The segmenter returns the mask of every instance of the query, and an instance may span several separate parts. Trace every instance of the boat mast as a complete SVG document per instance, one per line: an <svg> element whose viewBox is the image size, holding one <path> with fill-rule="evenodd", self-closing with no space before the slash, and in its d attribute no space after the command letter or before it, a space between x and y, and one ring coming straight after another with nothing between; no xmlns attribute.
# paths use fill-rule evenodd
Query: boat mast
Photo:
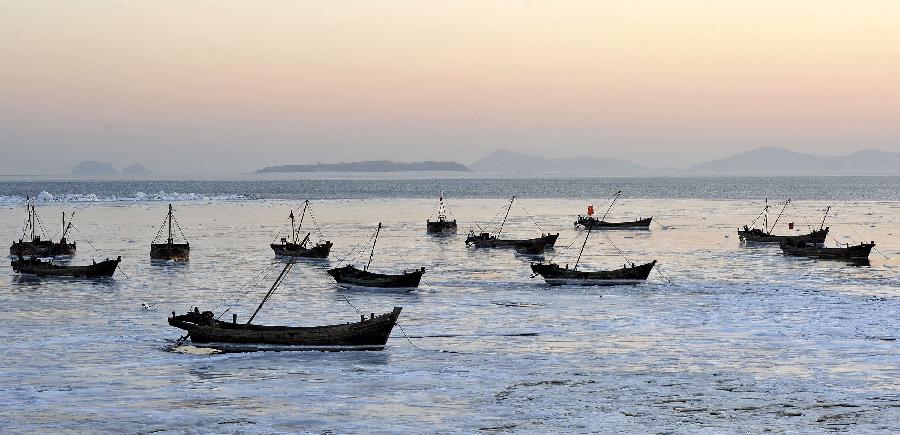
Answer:
<svg viewBox="0 0 900 435"><path fill-rule="evenodd" d="M613 199L608 208L601 221L604 221L608 214L611 210L612 207L622 192L621 190L614 195Z"/></svg>
<svg viewBox="0 0 900 435"><path fill-rule="evenodd" d="M30 219L31 235L31 240L34 241L35 239L35 216L36 212L34 208L34 204L32 202L31 206L31 210L29 214Z"/></svg>
<svg viewBox="0 0 900 435"><path fill-rule="evenodd" d="M829 211L831 206L827 206L826 210L819 228L821 230L823 227Z"/></svg>
<svg viewBox="0 0 900 435"><path fill-rule="evenodd" d="M292 228L291 235L291 241L292 243L296 243L296 239L295 218L293 212L293 210L291 210L289 216L291 223Z"/></svg>
<svg viewBox="0 0 900 435"><path fill-rule="evenodd" d="M589 225L587 233L586 236L580 251L575 263L573 270L576 270L579 263L587 242L593 227L593 225Z"/></svg>
<svg viewBox="0 0 900 435"><path fill-rule="evenodd" d="M65 218L65 213L63 210L62 215L62 229L61 227L62 234L61 238L65 238L66 225Z"/></svg>
<svg viewBox="0 0 900 435"><path fill-rule="evenodd" d="M290 267L294 264L295 258L291 257L285 267L276 279L272 286L263 299L253 314L248 320L245 324L250 324L255 317L270 297L273 294L277 287L283 279Z"/></svg>
<svg viewBox="0 0 900 435"><path fill-rule="evenodd" d="M767 198L765 198L764 217L764 230L765 228L768 232L768 219L767 221L768 215L768 211L769 207L767 202Z"/></svg>
<svg viewBox="0 0 900 435"><path fill-rule="evenodd" d="M500 235L510 212L512 206L516 196L512 196L506 213L503 220L502 221L497 235L498 239Z"/></svg>
<svg viewBox="0 0 900 435"><path fill-rule="evenodd" d="M778 221L786 209L787 205L789 204L791 200L787 198L784 205L782 210L777 217L772 226L771 230L767 231L771 234L772 230L773 232L776 226Z"/></svg>
<svg viewBox="0 0 900 435"><path fill-rule="evenodd" d="M373 244L368 262L364 270L366 270L367 271L373 259L374 251L377 242L377 238L379 234L382 225L380 221L379 223L374 237Z"/></svg>
<svg viewBox="0 0 900 435"><path fill-rule="evenodd" d="M173 217L172 206L170 203L168 206L168 217L167 215L168 223L168 244L172 244L173 243L172 222Z"/></svg>
<svg viewBox="0 0 900 435"><path fill-rule="evenodd" d="M446 220L445 210L444 206L443 197L443 191L440 192L439 200L438 221L442 221Z"/></svg>

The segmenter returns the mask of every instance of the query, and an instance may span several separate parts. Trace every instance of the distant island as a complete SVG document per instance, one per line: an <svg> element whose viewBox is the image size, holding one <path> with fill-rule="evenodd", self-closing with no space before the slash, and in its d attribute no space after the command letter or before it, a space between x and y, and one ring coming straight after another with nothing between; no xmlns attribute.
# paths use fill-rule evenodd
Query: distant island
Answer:
<svg viewBox="0 0 900 435"><path fill-rule="evenodd" d="M284 165L267 167L256 171L256 173L298 173L321 172L400 172L423 171L440 171L469 172L469 168L462 164L454 162L438 162L430 161L406 163L381 160L379 161L369 161L338 163L322 163L303 165Z"/></svg>
<svg viewBox="0 0 900 435"><path fill-rule="evenodd" d="M132 176L144 176L151 175L153 171L151 171L139 163L134 163L125 167L124 167L122 171L123 175Z"/></svg>
<svg viewBox="0 0 900 435"><path fill-rule="evenodd" d="M106 162L88 161L84 161L73 167L72 172L73 176L96 177L107 177L119 175L119 171L114 168L112 164Z"/></svg>

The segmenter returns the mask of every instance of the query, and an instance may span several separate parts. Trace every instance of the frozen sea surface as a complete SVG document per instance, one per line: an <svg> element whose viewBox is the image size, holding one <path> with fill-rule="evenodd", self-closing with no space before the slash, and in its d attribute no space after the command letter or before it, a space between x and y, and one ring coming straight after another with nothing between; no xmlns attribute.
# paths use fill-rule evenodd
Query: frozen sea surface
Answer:
<svg viewBox="0 0 900 435"><path fill-rule="evenodd" d="M791 220L801 227L818 220L825 205L834 205L827 224L837 241L875 240L881 253L873 252L869 267L782 257L777 247L741 247L734 230L759 214L759 200L624 199L611 218L658 217L650 231L592 235L581 263L585 269L614 268L625 262L613 244L632 261L659 260L660 268L645 285L603 288L549 287L530 277L529 262L537 260L508 252L466 249L463 234L476 221L482 224L502 208L504 199L451 199L447 202L461 226L459 236L434 238L424 235L424 222L435 207L432 199L334 199L313 202L315 220L335 246L330 261L300 263L258 316L258 323L310 325L351 321L359 317L344 298L366 313L404 307L400 322L383 352L268 352L208 355L190 347L171 349L180 332L165 323L170 312L213 307L275 261L268 246L296 201L279 199L189 200L176 203L176 215L192 246L190 264L150 263L148 247L165 214L164 204L151 200L108 202L48 202L38 205L47 232L53 235L59 210L75 208L79 251L72 263L122 255L122 273L106 281L26 279L4 266L0 283L0 337L6 345L0 363L0 424L3 432L218 432L446 433L643 432L710 433L735 432L808 432L897 433L900 427L900 205L892 201L799 201L777 226L781 232ZM428 269L420 289L409 294L338 289L324 270L370 234L379 220L385 224L372 268L390 270L422 265ZM525 199L522 204L544 231L561 232L555 261L572 263L582 239L571 223L587 202L575 199ZM21 233L22 207L0 208L0 230L10 241ZM517 205L503 233L531 236L541 232ZM276 270L231 309L243 320L252 313Z"/></svg>

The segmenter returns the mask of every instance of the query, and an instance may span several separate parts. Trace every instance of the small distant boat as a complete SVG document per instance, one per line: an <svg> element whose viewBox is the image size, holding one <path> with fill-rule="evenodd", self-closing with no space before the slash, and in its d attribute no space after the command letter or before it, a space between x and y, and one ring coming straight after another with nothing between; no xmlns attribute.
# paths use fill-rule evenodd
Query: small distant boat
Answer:
<svg viewBox="0 0 900 435"><path fill-rule="evenodd" d="M531 268L534 274L532 278L539 275L543 277L546 283L550 285L601 285L606 286L615 285L636 284L646 281L657 261L638 265L631 263L630 267L626 265L620 269L605 271L586 271L578 270L578 266L593 227L588 227L587 233L573 268L569 269L568 265L562 267L558 264L550 262L546 263L532 263Z"/></svg>
<svg viewBox="0 0 900 435"><path fill-rule="evenodd" d="M107 259L101 262L83 266L62 265L53 263L51 260L44 261L35 257L27 258L20 257L20 258L11 262L12 269L18 273L28 275L34 275L44 277L77 277L92 278L111 277L114 273L121 260L121 256L114 260Z"/></svg>
<svg viewBox="0 0 900 435"><path fill-rule="evenodd" d="M182 231L182 236L186 241L183 243L174 243L173 232L173 222L178 225L174 219L172 205L169 203L166 221L163 225L168 225L168 237L165 243L156 243L159 239L162 228L151 244L150 259L157 260L188 261L189 257L190 246ZM179 232L181 230L179 225Z"/></svg>
<svg viewBox="0 0 900 435"><path fill-rule="evenodd" d="M591 228L609 230L619 229L644 230L648 230L652 221L652 217L646 218L639 218L638 220L630 221L612 222L604 220L623 191L618 191L613 197L611 202L606 212L602 218L593 217L594 211L593 205L588 205L586 216L578 215L574 225L578 228L590 229Z"/></svg>
<svg viewBox="0 0 900 435"><path fill-rule="evenodd" d="M746 225L742 228L738 230L739 239L744 242L761 244L770 243L781 243L791 238L808 243L816 244L820 244L824 243L829 231L829 227L824 227L824 222L831 207L826 208L825 215L819 229L813 230L807 234L789 235L775 235L772 232L783 214L787 206L791 201L790 199L786 200L782 209L772 226L768 226L768 212L770 207L766 201L764 209L751 225L753 225L760 217L764 217L764 222L763 229L756 228L752 228ZM790 222L789 227L793 228L793 224Z"/></svg>
<svg viewBox="0 0 900 435"><path fill-rule="evenodd" d="M498 232L495 234L483 231L477 234L473 231L470 231L465 241L466 246L473 246L477 248L508 248L515 249L521 252L534 253L541 253L544 249L554 247L560 233L552 234L546 234L542 233L541 237L526 239L509 239L501 238L502 231L516 197L514 195L510 200L503 219L500 224Z"/></svg>
<svg viewBox="0 0 900 435"><path fill-rule="evenodd" d="M430 219L426 221L426 229L428 234L449 234L456 233L457 229L457 223L455 219L451 220L448 220L446 215L443 197L443 191L439 198L439 204L437 221L431 221Z"/></svg>
<svg viewBox="0 0 900 435"><path fill-rule="evenodd" d="M301 239L298 238L302 227L304 218L309 207L309 201L306 199L302 210L299 224L295 224L295 217L292 209L289 215L291 223L291 233L290 238L282 237L279 244L273 243L269 245L277 256L292 257L321 258L327 258L333 245L332 242L326 240L312 245L310 241L311 232L309 232ZM321 231L319 231L321 238Z"/></svg>
<svg viewBox="0 0 900 435"><path fill-rule="evenodd" d="M648 229L652 221L652 217L639 219L634 221L610 222L593 217L590 213L586 216L579 215L575 223L577 227L602 229L606 230L619 229ZM588 211L592 211L590 207Z"/></svg>
<svg viewBox="0 0 900 435"><path fill-rule="evenodd" d="M246 323L238 324L236 314L232 314L232 322L227 322L216 319L211 311L200 312L197 307L181 316L172 311L172 316L168 318L169 325L187 331L186 337L193 343L215 347L220 344L231 350L305 350L328 351L363 350L382 350L386 343L402 309L395 306L391 312L376 316L373 312L367 319L363 314L358 322L306 327L256 325L251 322L278 287L296 260L292 257L261 302L253 314Z"/></svg>
<svg viewBox="0 0 900 435"><path fill-rule="evenodd" d="M359 269L349 264L342 267L338 267L328 270L327 273L333 277L338 284L346 284L364 287L383 288L417 288L425 271L424 267L412 270L407 270L400 274L386 274L370 272L369 267L373 259L376 242L382 226L380 222L375 233L371 251L368 262L363 269Z"/></svg>
<svg viewBox="0 0 900 435"><path fill-rule="evenodd" d="M875 246L875 242L866 243L862 243L852 246L848 244L842 247L825 247L799 239L789 238L779 243L784 255L795 256L801 256L813 258L852 261L863 261L868 259L870 253Z"/></svg>
<svg viewBox="0 0 900 435"><path fill-rule="evenodd" d="M43 240L36 232L40 221L37 215L33 201L26 199L26 207L28 214L23 232L23 237L11 244L9 252L11 256L35 256L39 257L62 256L68 256L75 255L77 247L75 243L68 243L66 238L68 231L71 227L71 219L67 224L66 219L65 212L62 213L62 229L60 241L56 244L51 240ZM30 234L30 239L24 238ZM43 233L43 228L41 225L41 230ZM71 216L74 217L74 211Z"/></svg>

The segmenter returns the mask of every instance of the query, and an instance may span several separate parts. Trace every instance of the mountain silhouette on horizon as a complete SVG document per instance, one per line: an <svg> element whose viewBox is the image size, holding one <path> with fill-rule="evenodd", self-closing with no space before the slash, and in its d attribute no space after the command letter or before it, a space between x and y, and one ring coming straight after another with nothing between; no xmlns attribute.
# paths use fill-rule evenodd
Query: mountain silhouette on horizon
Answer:
<svg viewBox="0 0 900 435"><path fill-rule="evenodd" d="M709 161L690 167L689 171L693 173L716 174L808 175L851 174L867 175L900 174L900 154L871 149L867 149L840 156L823 156L807 153L794 152L780 147L766 146L747 151L730 157Z"/></svg>

